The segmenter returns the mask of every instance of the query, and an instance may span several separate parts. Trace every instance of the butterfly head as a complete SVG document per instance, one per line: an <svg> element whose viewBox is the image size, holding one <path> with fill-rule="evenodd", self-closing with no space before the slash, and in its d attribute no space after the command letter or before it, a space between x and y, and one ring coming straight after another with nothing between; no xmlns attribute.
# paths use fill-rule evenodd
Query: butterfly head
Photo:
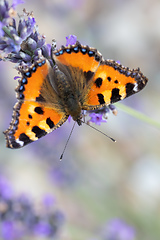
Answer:
<svg viewBox="0 0 160 240"><path fill-rule="evenodd" d="M82 120L81 122L82 116L79 117L79 119L78 117L76 121L79 126L82 125Z"/></svg>

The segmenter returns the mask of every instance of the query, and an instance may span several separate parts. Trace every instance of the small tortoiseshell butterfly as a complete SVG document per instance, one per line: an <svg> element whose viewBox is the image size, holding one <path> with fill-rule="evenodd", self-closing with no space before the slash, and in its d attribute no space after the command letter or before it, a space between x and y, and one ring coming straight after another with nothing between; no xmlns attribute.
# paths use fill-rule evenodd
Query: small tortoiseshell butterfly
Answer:
<svg viewBox="0 0 160 240"><path fill-rule="evenodd" d="M70 45L66 47L62 46L59 50L55 50L52 57L55 63L56 64L52 67L46 58L42 58L32 64L32 66L27 69L22 67L20 70L22 77L17 88L16 89L18 102L15 104L13 112L12 120L9 127L5 132L7 147L12 148L19 148L38 139L59 127L66 121L69 115L80 125L82 124L81 117L81 110L92 110L99 109L107 105L121 100L143 89L148 80L142 73L139 68L134 70L127 68L112 60L104 60L101 55L96 49L86 46L81 45L78 41L75 45Z"/></svg>

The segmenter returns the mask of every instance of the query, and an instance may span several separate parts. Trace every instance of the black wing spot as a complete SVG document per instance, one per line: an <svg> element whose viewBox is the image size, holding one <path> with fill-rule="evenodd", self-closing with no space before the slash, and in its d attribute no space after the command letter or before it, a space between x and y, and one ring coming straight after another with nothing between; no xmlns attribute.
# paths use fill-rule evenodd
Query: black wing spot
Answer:
<svg viewBox="0 0 160 240"><path fill-rule="evenodd" d="M102 104L104 104L105 103L103 94L97 94L99 103Z"/></svg>
<svg viewBox="0 0 160 240"><path fill-rule="evenodd" d="M12 148L18 148L22 147L20 144L13 140L10 144L11 145L7 145L7 147ZM13 141L14 141L14 142L13 143Z"/></svg>
<svg viewBox="0 0 160 240"><path fill-rule="evenodd" d="M117 101L121 100L121 95L119 93L120 90L118 88L114 88L112 91L111 99L111 103L117 102Z"/></svg>
<svg viewBox="0 0 160 240"><path fill-rule="evenodd" d="M84 74L85 78L86 78L87 82L93 77L94 74L95 73L89 70L87 73L85 70Z"/></svg>
<svg viewBox="0 0 160 240"><path fill-rule="evenodd" d="M45 100L41 94L40 93L38 97L36 97L36 101L39 102L45 102Z"/></svg>
<svg viewBox="0 0 160 240"><path fill-rule="evenodd" d="M55 126L54 122L49 118L47 118L46 122L49 127L52 128Z"/></svg>
<svg viewBox="0 0 160 240"><path fill-rule="evenodd" d="M19 140L25 143L23 144L25 145L29 143L33 141L24 133L21 133L19 137Z"/></svg>
<svg viewBox="0 0 160 240"><path fill-rule="evenodd" d="M29 120L28 122L27 120L26 125L29 126L30 124Z"/></svg>
<svg viewBox="0 0 160 240"><path fill-rule="evenodd" d="M111 81L111 77L107 77L108 81L110 82Z"/></svg>
<svg viewBox="0 0 160 240"><path fill-rule="evenodd" d="M39 138L47 134L45 130L42 129L37 126L35 126L32 128L32 132L34 132L36 137Z"/></svg>
<svg viewBox="0 0 160 240"><path fill-rule="evenodd" d="M39 114L42 115L43 115L44 112L42 108L40 107L35 107L34 111Z"/></svg>
<svg viewBox="0 0 160 240"><path fill-rule="evenodd" d="M133 88L134 88L134 84L130 83L127 83L126 86L126 97L127 97L133 94L134 93Z"/></svg>
<svg viewBox="0 0 160 240"><path fill-rule="evenodd" d="M95 81L96 87L100 88L102 84L103 80L102 78L98 77Z"/></svg>
<svg viewBox="0 0 160 240"><path fill-rule="evenodd" d="M32 119L32 115L30 114L28 114L28 118Z"/></svg>
<svg viewBox="0 0 160 240"><path fill-rule="evenodd" d="M114 83L118 84L118 80L115 80Z"/></svg>
<svg viewBox="0 0 160 240"><path fill-rule="evenodd" d="M101 55L100 57L97 53L95 56L95 60L99 62L101 59Z"/></svg>

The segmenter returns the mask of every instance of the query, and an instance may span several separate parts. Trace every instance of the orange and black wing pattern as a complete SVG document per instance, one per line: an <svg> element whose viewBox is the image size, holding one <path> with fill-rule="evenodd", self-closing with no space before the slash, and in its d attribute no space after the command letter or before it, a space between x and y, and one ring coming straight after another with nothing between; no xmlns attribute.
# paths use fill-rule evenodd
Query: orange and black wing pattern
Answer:
<svg viewBox="0 0 160 240"><path fill-rule="evenodd" d="M22 77L17 88L16 89L18 102L14 105L13 111L12 120L8 129L4 132L6 139L7 143L7 147L12 148L19 148L40 138L50 132L59 127L65 122L68 117L58 106L58 102L56 105L56 95L55 98L47 95L50 93L45 91L46 83L48 83L47 78L49 71L50 65L46 58L35 63L29 68L25 70L21 70ZM47 87L53 93L49 95L54 95L52 87Z"/></svg>
<svg viewBox="0 0 160 240"><path fill-rule="evenodd" d="M114 103L142 90L146 84L148 80L142 73L139 68L131 70L112 60L104 60L101 55L96 49L81 45L78 41L75 45L70 45L67 47L62 46L61 48L54 53L57 61L71 69L71 73L73 81L78 81L77 86L81 86L79 90L80 94L78 94L82 96L82 109L91 110L97 109L109 104Z"/></svg>
<svg viewBox="0 0 160 240"><path fill-rule="evenodd" d="M67 69L67 72L65 69L66 75L68 71L71 79L71 87L72 85L72 81L74 82L74 86L76 86L75 92L76 90L77 95L81 95L86 96L88 91L89 91L89 83L90 81L93 77L98 68L100 63L102 60L102 55L94 48L90 48L89 46L85 46L81 45L78 41L75 45L70 45L66 47L63 46L59 49L54 52L53 57L55 61L59 68L63 71L63 68Z"/></svg>
<svg viewBox="0 0 160 240"><path fill-rule="evenodd" d="M114 61L110 60L104 60L106 61L102 61L94 75L92 79L92 86L89 92L87 97L87 101L84 104L84 108L87 109L92 109L100 108L105 105L111 104L124 99L125 98L138 92L144 88L147 83L148 79L142 73L139 68L131 70L131 69L124 67L118 63Z"/></svg>

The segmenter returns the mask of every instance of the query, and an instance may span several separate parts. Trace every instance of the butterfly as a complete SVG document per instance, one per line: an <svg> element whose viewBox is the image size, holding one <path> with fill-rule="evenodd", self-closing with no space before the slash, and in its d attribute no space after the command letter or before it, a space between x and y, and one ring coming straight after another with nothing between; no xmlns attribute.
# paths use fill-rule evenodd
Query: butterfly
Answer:
<svg viewBox="0 0 160 240"><path fill-rule="evenodd" d="M36 140L58 128L65 122L70 115L78 125L82 125L82 110L96 110L115 102L119 101L143 89L148 80L138 68L134 70L127 68L112 60L104 60L101 54L94 48L82 45L77 41L75 45L63 46L57 50L53 51L52 56L54 62L54 66L51 65L48 59L42 57L32 64L30 67L26 68L21 67L20 71L22 76L16 89L16 96L18 100L13 109L12 120L8 129L4 132L6 139L6 146L13 149L22 147Z"/></svg>

